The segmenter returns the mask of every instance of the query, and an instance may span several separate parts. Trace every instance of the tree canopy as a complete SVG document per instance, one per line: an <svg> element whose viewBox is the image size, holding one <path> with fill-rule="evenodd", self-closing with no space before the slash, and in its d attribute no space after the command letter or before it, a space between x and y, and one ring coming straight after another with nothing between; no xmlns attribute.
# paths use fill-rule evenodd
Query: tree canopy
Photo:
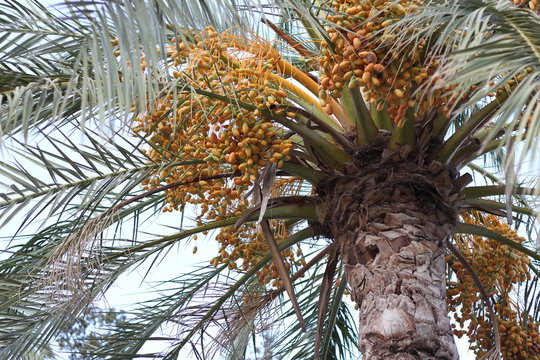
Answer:
<svg viewBox="0 0 540 360"><path fill-rule="evenodd" d="M186 242L217 241L216 250L199 269L185 274L171 268L151 300L139 302L99 340L92 356L101 359L135 358L146 343L156 340L166 343L160 353L146 355L169 360L190 349L196 358L245 358L249 347L258 348L265 335L276 358L348 359L364 350L362 320L359 333L352 303L361 306L363 285L351 271L358 265L372 264L389 249L410 246L412 236L437 244L431 255L446 258L446 273L441 275L454 335L466 336L478 357L500 353L506 359L540 359L539 255L537 242L539 180L538 141L540 130L540 20L537 0L325 1L278 0L266 3L226 1L68 1L54 10L35 0L0 3L0 126L5 160L1 162L0 226L7 229L0 266L0 359L27 358L45 356L55 338L124 275L138 267L151 271L164 258L177 256L179 264L189 260ZM143 224L158 221L165 211L177 215L175 222L148 235ZM361 234L364 243L347 239L348 233Z"/></svg>

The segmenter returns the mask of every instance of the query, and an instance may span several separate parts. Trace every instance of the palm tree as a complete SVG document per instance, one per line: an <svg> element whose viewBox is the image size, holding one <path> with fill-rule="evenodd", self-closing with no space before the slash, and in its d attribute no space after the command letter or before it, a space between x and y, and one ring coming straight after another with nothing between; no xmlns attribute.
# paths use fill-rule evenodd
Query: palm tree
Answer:
<svg viewBox="0 0 540 360"><path fill-rule="evenodd" d="M198 270L183 274L168 268L154 299L137 302L136 307L106 335L94 355L100 359L134 358L151 339L169 342L162 353L143 355L172 359L188 348L199 358L212 358L217 351L231 359L245 358L252 339L284 323L288 328L272 336L272 357L346 359L361 353L364 359L458 359L454 336L467 334L477 355L514 359L540 359L538 286L540 256L533 243L539 170L527 165L536 155L540 130L540 21L537 0L327 1L281 0L267 3L146 1L66 2L60 14L33 1L26 3L12 1L1 4L0 119L6 160L0 164L4 189L0 206L7 246L0 264L0 359L35 358L95 300L133 268L152 269L165 257L184 258L185 242L212 231L219 248ZM143 239L145 224L163 212L173 213L169 224ZM359 331L350 305L359 309Z"/></svg>

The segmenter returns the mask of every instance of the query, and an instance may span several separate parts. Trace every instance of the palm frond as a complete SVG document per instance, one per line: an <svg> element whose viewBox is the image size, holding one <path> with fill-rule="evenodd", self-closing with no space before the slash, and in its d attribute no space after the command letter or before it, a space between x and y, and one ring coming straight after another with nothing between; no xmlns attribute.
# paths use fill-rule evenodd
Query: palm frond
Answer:
<svg viewBox="0 0 540 360"><path fill-rule="evenodd" d="M46 8L36 0L3 3L0 9L0 28L6 35L0 39L0 73L2 79L0 85L0 128L2 135L23 130L25 134L29 128L36 124L80 113L81 107L81 99L78 89L81 79L75 75L81 68L81 55L85 52L86 36L89 32L90 23L83 18L74 17L72 12L63 17Z"/></svg>
<svg viewBox="0 0 540 360"><path fill-rule="evenodd" d="M301 333L301 329L293 320L294 313L290 310L282 314L284 323L293 322L276 340L276 355L298 360L305 359L313 359L313 343L317 335L317 299L319 299L325 264L321 263L314 268L312 273L297 284L302 289L297 294L301 308L305 310L308 331L306 335ZM326 359L347 359L358 354L356 327L354 317L350 310L350 305L342 298L345 285L343 282L343 288L340 292L339 286L333 287L330 298L331 307L324 330L323 350L326 354Z"/></svg>
<svg viewBox="0 0 540 360"><path fill-rule="evenodd" d="M66 219L63 212L73 217L82 216L87 212L100 212L127 197L135 196L139 189L140 182L154 172L160 170L165 164L152 163L145 154L138 150L138 144L119 135L115 136L115 144L112 149L97 135L87 131L85 136L87 145L82 147L71 140L74 135L55 127L54 137L43 133L36 138L37 145L23 144L14 139L8 148L12 157L11 161L0 163L0 173L2 177L2 200L0 204L0 215L4 225L23 210L26 215L22 218L21 226L36 218L50 221L54 217ZM180 160L177 165L169 164L173 167L182 164L190 164ZM83 135L75 132L79 136Z"/></svg>
<svg viewBox="0 0 540 360"><path fill-rule="evenodd" d="M226 331L232 331L227 323L237 314L243 318L242 314L238 314L238 306L241 301L242 290L253 278L261 267L272 259L272 255L268 253L255 265L243 275L236 278L223 274L227 266L219 268L215 273L222 273L219 281L211 285L211 289L204 287L207 283L194 282L189 274L185 275L185 279L179 282L184 286L190 286L187 292L185 288L183 297L166 297L176 304L172 309L169 318L159 311L143 316L143 319L149 318L158 326L167 321L179 324L178 332L171 338L172 342L169 350L163 354L164 358L174 358L188 345L201 341L201 347L207 339L203 337L197 340L197 333L207 333L207 329L214 323ZM128 346L122 348L120 353L106 353L114 358L120 354L134 355L136 351L144 342L139 341L141 333L136 336L128 337L120 335L111 345L104 345L103 350L110 349L119 339L124 341ZM310 229L306 229L293 235L279 245L280 251L313 235ZM138 332L143 331L149 337L153 332L148 331L148 323L140 325ZM146 312L145 308L141 308L141 312ZM157 328L151 326L151 331ZM239 334L235 332L235 336Z"/></svg>

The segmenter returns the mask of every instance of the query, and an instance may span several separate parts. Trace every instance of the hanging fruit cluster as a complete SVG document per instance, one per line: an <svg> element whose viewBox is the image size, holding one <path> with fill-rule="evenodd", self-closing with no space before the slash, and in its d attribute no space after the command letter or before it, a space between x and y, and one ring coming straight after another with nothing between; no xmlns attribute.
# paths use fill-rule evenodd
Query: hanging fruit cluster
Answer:
<svg viewBox="0 0 540 360"><path fill-rule="evenodd" d="M395 1L368 0L368 1L337 0L326 2L333 10L327 17L328 21L336 25L329 28L328 33L332 44L323 43L322 56L319 60L323 70L320 82L320 97L324 105L327 101L328 96L339 97L344 88L352 88L361 87L365 99L380 111L385 108L395 123L401 124L408 109L412 108L417 116L434 106L445 104L449 100L443 96L443 89L436 89L428 96L419 96L414 92L428 80L438 65L437 60L431 60L427 65L422 57L423 43L419 43L408 49L397 49L393 47L396 30L392 25L407 13L415 10L418 6L418 2L413 0Z"/></svg>
<svg viewBox="0 0 540 360"><path fill-rule="evenodd" d="M264 236L256 224L251 223L242 225L241 231L232 226L223 228L216 237L216 241L220 244L218 255L211 260L211 264L216 267L220 264L227 264L230 270L235 269L239 266L241 271L246 271L263 259L269 253L268 240ZM302 179L294 177L292 178L279 178L274 181L271 196L296 195L301 189ZM277 268L274 264L270 263L265 265L257 273L259 283L265 285L269 284L277 288L282 285ZM305 261L300 247L295 251L289 248L281 252L282 256L285 261L285 266L290 269L291 265L305 265ZM275 240L278 244L285 240L290 234L290 227L282 220L271 220L270 223L274 233Z"/></svg>
<svg viewBox="0 0 540 360"><path fill-rule="evenodd" d="M539 12L540 12L540 8L538 5L538 0L509 0L511 1L517 6L521 8L528 8L534 11Z"/></svg>
<svg viewBox="0 0 540 360"><path fill-rule="evenodd" d="M148 154L155 161L181 159L199 160L200 164L165 169L147 182L149 188L182 180L194 183L170 190L167 194L168 210L177 209L187 203L200 205L202 214L215 220L228 215L236 215L228 209L214 208L208 213L213 201L220 203L225 199L231 199L236 207L243 191L255 180L259 169L273 162L282 165L293 145L292 141L279 136L283 130L270 120L261 115L261 111L283 103L286 93L275 84L265 79L272 73L276 55L260 44L252 44L246 39L228 34L218 35L210 26L200 34L195 34L192 40L177 40L169 53L172 65L171 73L177 79L178 84L189 83L192 89L172 89L168 95L161 98L152 107L153 111L140 115L135 130L150 135L150 144L155 145ZM232 184L211 178L228 172L236 174ZM239 107L238 101L254 106L256 110Z"/></svg>
<svg viewBox="0 0 540 360"><path fill-rule="evenodd" d="M173 83L168 92L148 107L148 111L137 116L134 130L149 141L150 149L146 153L154 163L168 164L143 183L147 190L174 183L183 184L167 190L164 211L181 210L188 204L195 204L200 213L197 219L217 221L240 215L250 204L243 196L256 179L260 170L274 162L279 169L290 158L289 153L295 144L285 136L285 130L272 120L273 114L294 119L295 115L278 106L287 103L287 93L279 86L285 81L275 68L279 56L269 43L258 38L252 39L230 33L219 34L210 26L200 33L186 34L173 41L168 53L170 69L169 74ZM261 258L268 250L255 225L245 225L238 229L231 227L223 228L217 239L220 244L219 254L211 262L216 266L220 263L228 264L230 269L247 270ZM258 274L263 284L277 283L277 271L272 264L262 269ZM297 261L294 253L288 251L283 254L289 266ZM275 239L280 242L286 234L281 223ZM276 181L278 186L290 186L285 182Z"/></svg>
<svg viewBox="0 0 540 360"><path fill-rule="evenodd" d="M267 240L255 224L244 225L241 234L233 227L224 228L215 238L220 244L218 255L211 260L211 264L216 267L220 264L227 264L230 270L240 268L241 271L247 271L265 257L269 252ZM272 263L266 263L257 273L258 280L260 284L278 287L283 285L276 266ZM299 247L295 252L291 247L281 252L286 267L290 270L292 265L300 266L305 264L305 260L302 255L302 251ZM284 221L276 220L271 220L271 225L274 230L274 237L277 243L280 243L289 236L289 232Z"/></svg>
<svg viewBox="0 0 540 360"><path fill-rule="evenodd" d="M517 285L530 279L530 274L528 270L529 258L524 254L496 241L478 236L455 236L456 245L477 274L489 297L494 299L494 308L497 318L501 343L501 351L504 359L540 359L540 337L539 333L540 323L535 321L513 301L512 295ZM449 278L447 294L449 310L454 312L454 317L460 328L453 324L455 334L460 337L466 334L469 338L470 347L480 358L495 346L493 327L487 310L484 305L478 288L461 262L452 256L448 256L449 265L457 279ZM516 232L498 218L491 215L483 216L479 213L472 213L464 216L465 221L472 224L484 226L518 243L525 241ZM469 330L462 330L467 325Z"/></svg>

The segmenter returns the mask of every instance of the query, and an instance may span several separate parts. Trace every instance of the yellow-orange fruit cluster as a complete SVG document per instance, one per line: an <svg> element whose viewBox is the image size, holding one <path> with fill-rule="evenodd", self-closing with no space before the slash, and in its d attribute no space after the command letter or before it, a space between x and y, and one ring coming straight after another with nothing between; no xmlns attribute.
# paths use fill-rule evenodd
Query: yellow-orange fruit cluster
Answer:
<svg viewBox="0 0 540 360"><path fill-rule="evenodd" d="M540 338L539 331L540 323L536 322L512 300L516 285L530 279L530 274L528 270L529 258L524 254L496 241L478 236L458 236L456 240L456 245L473 268L485 288L487 293L495 301L494 308L497 318L501 343L501 351L504 359L540 359ZM489 314L483 303L478 288L464 266L454 256L448 256L449 265L458 279L449 278L447 294L449 309L454 313L454 317L461 329L457 325L453 324L455 334L460 337L466 334L469 338L470 347L480 358L495 346L493 329ZM478 213L472 213L464 217L465 222L484 226L518 243L525 241L516 232L495 216L482 216ZM464 329L468 322L468 330Z"/></svg>
<svg viewBox="0 0 540 360"><path fill-rule="evenodd" d="M293 118L295 114L286 112L278 105L287 104L287 93L278 85L284 82L275 65L279 56L269 43L257 38L251 39L229 33L218 34L213 28L209 27L197 34L185 33L182 38L174 39L168 51L169 67L166 81L173 84L168 92L149 105L147 111L137 116L134 130L151 144L146 153L153 162L164 165L143 183L146 189L154 189L160 186L176 183L180 185L166 190L166 204L164 211L181 210L188 204L197 204L198 220L221 220L240 215L251 205L244 197L245 192L255 181L261 168L275 162L279 168L290 158L289 153L295 144L284 136L286 130L272 120L273 114ZM216 238L220 246L218 255L210 262L215 266L221 263L228 264L230 270L245 271L260 260L269 249L256 225L244 225L239 229L223 228ZM262 284L280 285L275 265L269 264L257 273ZM296 179L277 180L273 191L286 191ZM281 242L287 235L283 223L276 221L276 241ZM297 263L295 252L288 250L282 253L288 267Z"/></svg>
<svg viewBox="0 0 540 360"><path fill-rule="evenodd" d="M212 265L216 267L220 264L227 264L230 269L238 269L241 271L246 271L259 262L265 256L269 253L268 241L263 235L258 225L254 224L244 224L240 229L236 229L232 226L221 229L220 233L215 238L220 245L218 255L211 260ZM302 181L298 178L277 178L271 192L273 196L282 195L290 195L297 194L300 189ZM257 273L258 279L260 283L265 285L269 284L275 287L282 285L277 269L272 262L263 266ZM305 260L302 255L302 251L299 247L294 253L290 248L282 251L282 256L285 262L285 266L290 269L294 265L298 266L305 265ZM286 225L285 221L281 220L270 220L271 227L274 231L274 235L275 241L279 244L290 235L290 230Z"/></svg>
<svg viewBox="0 0 540 360"><path fill-rule="evenodd" d="M539 2L538 0L509 0L511 1L517 6L521 8L528 8L538 13L540 12L540 7L538 6Z"/></svg>
<svg viewBox="0 0 540 360"><path fill-rule="evenodd" d="M427 81L433 81L429 78L438 66L437 60L432 59L426 65L426 59L422 59L422 51L426 43L421 42L407 49L397 49L393 47L396 31L392 24L409 12L415 11L418 7L419 2L414 0L393 1L370 0L361 2L353 0L327 1L334 11L326 19L338 26L328 28L328 32L333 49L323 42L322 56L319 60L323 70L320 82L320 95L323 105L326 105L327 96L339 97L343 88L352 88L361 87L365 98L379 110L386 109L394 122L400 124L409 108L418 116L434 106L442 105L449 101L443 94L443 89L436 89L430 94L417 95L415 91Z"/></svg>
<svg viewBox="0 0 540 360"><path fill-rule="evenodd" d="M268 241L263 235L257 225L252 224L243 226L241 233L231 227L224 228L217 236L216 239L220 244L218 255L211 260L212 264L217 267L220 263L229 265L229 269L235 269L239 267L241 271L247 270L260 261L265 256L269 253ZM260 284L278 287L283 285L276 267L273 263L267 263L257 273L258 279ZM296 252L290 248L280 252L288 270L294 265L298 266L306 263L299 247ZM284 221L276 220L272 220L271 224L274 230L274 234L275 240L278 244L285 240L289 234Z"/></svg>
<svg viewBox="0 0 540 360"><path fill-rule="evenodd" d="M283 131L278 125L263 116L261 110L270 110L283 102L288 95L274 83L266 79L273 73L275 57L270 51L260 55L262 45L250 43L247 39L227 34L218 35L212 28L207 28L200 34L195 34L192 41L176 40L169 53L171 60L171 75L177 79L179 89L174 89L155 102L147 112L138 116L135 130L147 136L152 147L147 154L157 162L181 160L199 160L201 163L168 167L155 174L145 185L150 188L179 181L193 182L167 191L167 210L177 209L187 203L200 205L201 213L214 219L235 214L220 206L229 198L236 206L241 197L242 191L254 181L260 168L274 161L279 167L289 158L288 154L293 145L292 141L279 136ZM225 173L234 173L233 182L213 178ZM256 107L255 111L237 105L236 100ZM184 90L180 86L188 82L191 87ZM211 207L220 204L218 210L214 207L212 215L208 212Z"/></svg>

